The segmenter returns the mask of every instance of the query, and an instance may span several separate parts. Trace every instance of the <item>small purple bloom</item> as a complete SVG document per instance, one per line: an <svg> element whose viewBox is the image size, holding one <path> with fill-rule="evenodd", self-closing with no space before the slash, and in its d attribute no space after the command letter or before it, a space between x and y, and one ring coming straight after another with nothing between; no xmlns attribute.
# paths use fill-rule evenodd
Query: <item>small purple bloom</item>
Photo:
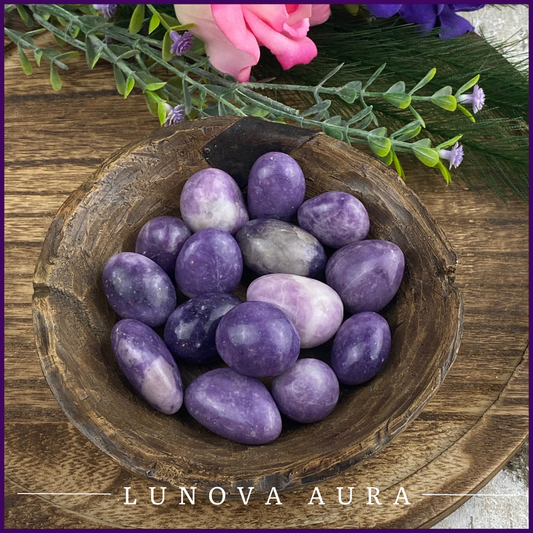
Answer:
<svg viewBox="0 0 533 533"><path fill-rule="evenodd" d="M171 31L170 36L173 41L171 45L171 53L175 55L180 56L187 52L191 47L193 43L194 37L191 31L187 31L182 34L180 34L175 31Z"/></svg>
<svg viewBox="0 0 533 533"><path fill-rule="evenodd" d="M457 11L473 11L482 8L486 4L367 4L366 6L373 15L380 18L387 18L396 14L403 18L406 22L418 24L424 32L428 32L435 27L441 28L439 35L442 38L446 38L458 36L475 29L467 20L456 14Z"/></svg>
<svg viewBox="0 0 533 533"><path fill-rule="evenodd" d="M103 14L106 19L110 19L114 16L116 11L117 5L113 4L93 4L93 8L96 10L100 10Z"/></svg>
<svg viewBox="0 0 533 533"><path fill-rule="evenodd" d="M164 103L165 107L167 111L167 116L164 122L165 127L166 126L182 122L185 117L185 110L184 105L180 104L173 108L169 103Z"/></svg>
<svg viewBox="0 0 533 533"><path fill-rule="evenodd" d="M457 97L458 103L468 103L473 105L473 113L476 113L481 110L484 105L485 101L485 95L483 89L476 84L473 88L473 94L464 94Z"/></svg>
<svg viewBox="0 0 533 533"><path fill-rule="evenodd" d="M445 159L449 161L449 168L457 168L461 163L463 159L464 154L463 147L456 142L454 146L453 146L451 150L446 150L442 149L438 152L440 159Z"/></svg>

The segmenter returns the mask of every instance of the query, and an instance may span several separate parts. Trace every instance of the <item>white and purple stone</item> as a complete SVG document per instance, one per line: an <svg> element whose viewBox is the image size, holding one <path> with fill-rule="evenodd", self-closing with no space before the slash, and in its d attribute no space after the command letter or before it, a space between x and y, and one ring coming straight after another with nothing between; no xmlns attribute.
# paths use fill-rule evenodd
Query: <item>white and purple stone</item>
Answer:
<svg viewBox="0 0 533 533"><path fill-rule="evenodd" d="M288 317L277 307L268 303L259 301L254 301L243 303L233 308L221 318L216 331L216 347L221 357L228 366L239 373L247 376L258 377L276 376L288 370L297 360L300 352L300 341L297 331Z"/></svg>
<svg viewBox="0 0 533 533"><path fill-rule="evenodd" d="M311 348L327 342L337 331L343 321L343 305L340 297L331 287L317 280L292 274L269 274L258 278L251 283L247 291L247 301L263 301L279 307L292 321L300 337L301 348Z"/></svg>
<svg viewBox="0 0 533 533"><path fill-rule="evenodd" d="M391 346L391 335L390 328L386 320L379 314L372 312L363 312L352 315L344 322L335 336L331 352L331 366L340 382L349 385L359 385L375 377L383 367L388 357Z"/></svg>
<svg viewBox="0 0 533 533"><path fill-rule="evenodd" d="M183 188L180 199L180 209L182 217L190 229L194 232L211 227L219 228L233 234L249 219L248 213L241 190L235 180L228 174L222 170L214 168L208 168L193 174L186 182Z"/></svg>
<svg viewBox="0 0 533 533"><path fill-rule="evenodd" d="M242 375L229 368L219 368L206 372L198 377L186 388L184 401L187 411L201 424L218 435L236 442L249 445L262 445L273 441L280 435L282 428L281 415L272 397L263 383L256 378Z"/></svg>
<svg viewBox="0 0 533 533"><path fill-rule="evenodd" d="M340 390L338 379L330 366L322 361L314 358L299 359L289 370L275 378L272 383L271 393L281 413L293 420L303 423L313 423L321 420L331 413L338 402Z"/></svg>
<svg viewBox="0 0 533 533"><path fill-rule="evenodd" d="M159 265L170 276L174 276L174 271L176 259L178 254L186 240L191 236L191 232L183 220L172 216L162 216L151 219L141 228L136 241L135 252L145 256L151 259Z"/></svg>
<svg viewBox="0 0 533 533"><path fill-rule="evenodd" d="M244 264L253 271L260 275L275 273L283 273L294 274L311 277L318 277L323 273L327 260L327 256L320 242L311 234L295 225L275 219L256 219L248 222L242 226L235 236L243 255Z"/></svg>
<svg viewBox="0 0 533 533"><path fill-rule="evenodd" d="M179 410L183 402L183 387L179 370L171 354L163 341L150 327L143 323L132 319L123 319L116 323L111 332L111 343L114 354L121 369L130 383L151 406L165 414L173 414Z"/></svg>
<svg viewBox="0 0 533 533"><path fill-rule="evenodd" d="M185 295L190 298L211 293L223 292L228 293L234 290L241 280L243 269L243 261L241 252L237 243L230 233L218 228L206 228L194 233L184 244L177 257L175 268L175 278L178 289Z"/></svg>
<svg viewBox="0 0 533 533"><path fill-rule="evenodd" d="M108 302L115 312L122 318L129 318L138 320L152 327L156 327L164 324L171 312L175 309L177 301L175 289L169 277L159 265L147 257L133 252L122 252L116 254L109 259L104 268L102 276L103 288Z"/></svg>
<svg viewBox="0 0 533 533"><path fill-rule="evenodd" d="M352 195L341 191L330 191L309 199L302 204L298 211L298 222L301 227L316 237L323 245L337 249L352 243L361 241L367 237L370 226L369 217L365 207L359 200Z"/></svg>
<svg viewBox="0 0 533 533"><path fill-rule="evenodd" d="M404 268L404 255L400 248L392 242L381 240L366 240L348 245L336 251L329 260L326 267L326 281L340 295L347 311L353 314L365 311L372 311L377 312L384 308L392 299L398 290L403 276Z"/></svg>
<svg viewBox="0 0 533 533"><path fill-rule="evenodd" d="M304 200L306 187L304 174L298 163L290 155L280 152L270 152L261 156L256 160L249 173L247 199L249 215L251 219L258 218L273 218L288 221L293 217Z"/></svg>
<svg viewBox="0 0 533 533"><path fill-rule="evenodd" d="M204 363L220 359L216 347L215 336L217 327L222 317L242 301L230 294L220 293L215 293L196 297L189 300L177 307L171 314L166 323L164 331L164 340L170 351L176 358L195 363Z"/></svg>

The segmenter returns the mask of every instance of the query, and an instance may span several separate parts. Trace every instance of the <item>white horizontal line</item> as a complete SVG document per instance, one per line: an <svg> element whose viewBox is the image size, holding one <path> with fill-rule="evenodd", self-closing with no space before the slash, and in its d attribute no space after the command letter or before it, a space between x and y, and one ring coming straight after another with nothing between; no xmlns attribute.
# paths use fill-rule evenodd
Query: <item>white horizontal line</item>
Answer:
<svg viewBox="0 0 533 533"><path fill-rule="evenodd" d="M25 493L16 493L19 495L112 495L112 493L29 493L23 492Z"/></svg>
<svg viewBox="0 0 533 533"><path fill-rule="evenodd" d="M501 497L499 496L508 497L528 497L528 495L526 494L490 494L476 493L474 494L422 494L422 496L482 496Z"/></svg>

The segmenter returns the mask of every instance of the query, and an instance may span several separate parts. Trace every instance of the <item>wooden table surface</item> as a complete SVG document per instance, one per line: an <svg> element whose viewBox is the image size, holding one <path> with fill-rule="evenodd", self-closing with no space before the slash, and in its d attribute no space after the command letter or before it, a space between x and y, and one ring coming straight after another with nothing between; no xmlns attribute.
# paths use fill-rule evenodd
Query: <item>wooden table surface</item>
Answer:
<svg viewBox="0 0 533 533"><path fill-rule="evenodd" d="M465 306L464 333L458 357L440 389L415 421L383 451L319 487L325 505L310 504L313 486L279 496L282 504L265 506L266 499L227 502L218 506L198 497L194 505L180 505L180 491L168 491L163 505L152 505L149 487L158 485L123 469L79 432L67 419L43 377L35 345L31 309L33 271L48 228L59 206L116 150L160 127L147 111L142 94L134 93L125 101L116 93L111 67L103 63L90 73L83 58L70 62L70 71L62 71L63 90L56 94L49 85L49 68L34 66L34 74L27 79L21 69L16 48L7 48L5 59L5 528L403 528L430 527L467 500L462 494L475 493L503 467L526 439L528 428L528 204L514 198L506 204L487 190L473 192L456 183L448 187L438 174L415 165L408 169L408 183L444 230L459 259L455 283L461 289ZM380 505L368 505L367 487L378 487ZM337 487L344 487L343 500L349 499L348 487L353 487L353 500L348 506L339 504ZM29 495L24 493L105 493L110 495ZM131 501L136 497L137 505L125 505L125 487L130 487ZM393 505L402 486L410 504L401 499ZM459 494L455 496L428 496L424 494ZM160 501L161 492L158 487L154 501Z"/></svg>

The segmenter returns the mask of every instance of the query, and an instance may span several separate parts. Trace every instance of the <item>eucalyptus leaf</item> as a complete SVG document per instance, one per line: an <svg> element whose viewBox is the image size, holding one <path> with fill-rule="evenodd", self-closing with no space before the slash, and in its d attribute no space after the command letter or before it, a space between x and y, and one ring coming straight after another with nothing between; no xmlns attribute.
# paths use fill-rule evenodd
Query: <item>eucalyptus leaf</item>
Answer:
<svg viewBox="0 0 533 533"><path fill-rule="evenodd" d="M61 89L62 85L61 79L59 74L55 68L53 63L51 64L50 75L50 80L52 87L55 91L59 91Z"/></svg>
<svg viewBox="0 0 533 533"><path fill-rule="evenodd" d="M138 4L135 9L130 20L129 27L129 32L133 34L137 34L141 29L144 21L145 13L145 4Z"/></svg>
<svg viewBox="0 0 533 533"><path fill-rule="evenodd" d="M117 64L114 64L113 67L114 76L118 93L121 95L124 95L126 90L126 80L123 73Z"/></svg>
<svg viewBox="0 0 533 533"><path fill-rule="evenodd" d="M346 102L351 104L356 100L361 90L362 86L361 81L354 81L346 84L337 91L336 93L340 98Z"/></svg>
<svg viewBox="0 0 533 533"><path fill-rule="evenodd" d="M19 45L18 50L18 51L22 68L24 73L27 75L31 75L33 70L30 62L28 58L22 48Z"/></svg>

